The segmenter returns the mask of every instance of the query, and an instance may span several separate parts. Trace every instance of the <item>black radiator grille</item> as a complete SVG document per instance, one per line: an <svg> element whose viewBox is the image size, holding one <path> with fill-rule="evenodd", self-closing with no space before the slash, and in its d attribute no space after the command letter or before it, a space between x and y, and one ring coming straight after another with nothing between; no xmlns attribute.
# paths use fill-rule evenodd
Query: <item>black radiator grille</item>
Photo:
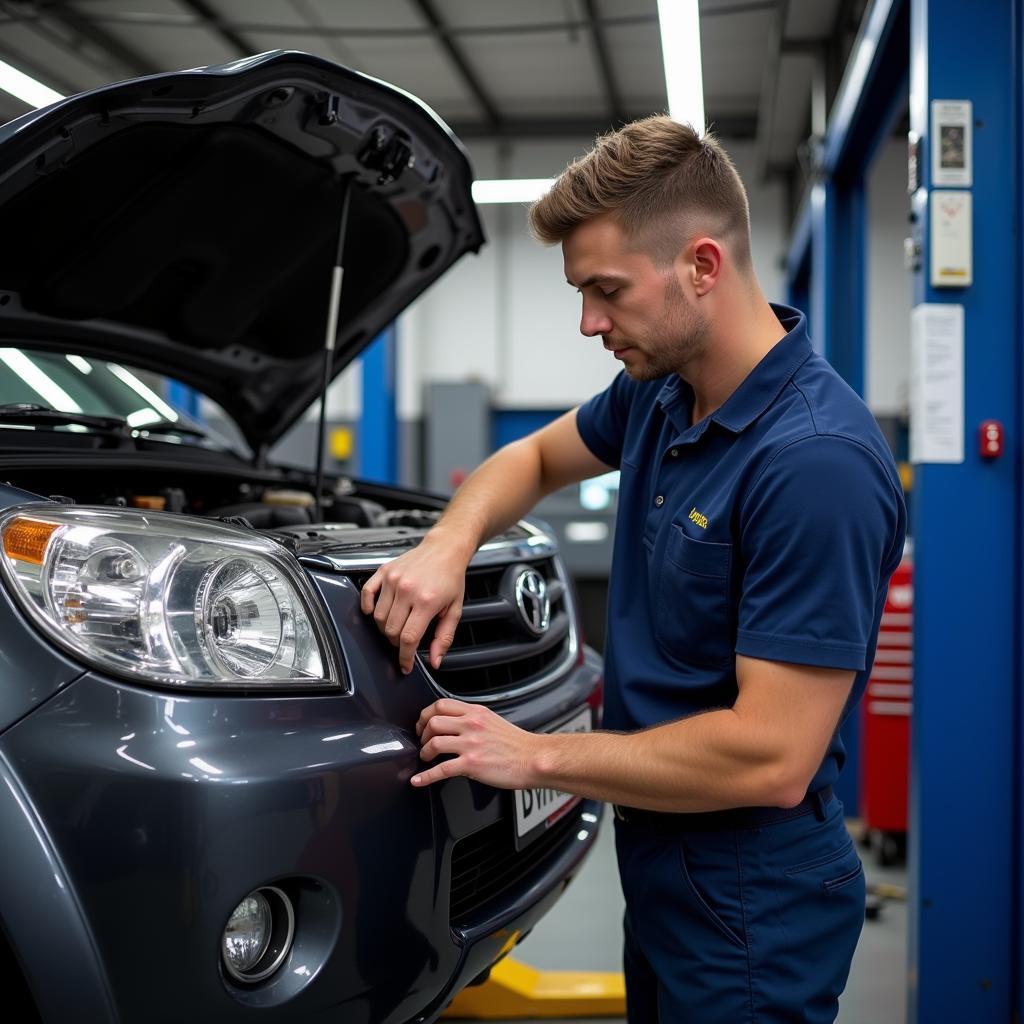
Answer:
<svg viewBox="0 0 1024 1024"><path fill-rule="evenodd" d="M537 636L530 632L511 598L507 565L470 568L467 573L463 612L453 643L439 670L429 667L429 649L437 623L431 623L424 635L418 651L423 663L441 688L458 697L477 699L512 693L528 685L566 657L571 641L570 612L566 588L551 557L534 561L512 563L518 567L537 569L546 580L551 611L550 625L544 634ZM355 585L360 588L372 573L350 573Z"/></svg>
<svg viewBox="0 0 1024 1024"><path fill-rule="evenodd" d="M503 819L457 842L453 847L449 912L451 924L459 925L469 916L529 877L549 856L574 837L579 828L581 809L578 805L522 850L516 851L514 844L514 822L508 819Z"/></svg>
<svg viewBox="0 0 1024 1024"><path fill-rule="evenodd" d="M557 572L552 558L529 563L516 563L537 569L545 578L551 603L551 621L548 631L540 637L531 634L524 625L502 582L510 567L502 566L470 569L467 573L463 617L457 629L453 644L439 670L430 669L438 684L448 692L462 697L477 698L506 693L527 685L565 657L570 641L570 624L566 587ZM426 663L432 631L425 637L419 653Z"/></svg>

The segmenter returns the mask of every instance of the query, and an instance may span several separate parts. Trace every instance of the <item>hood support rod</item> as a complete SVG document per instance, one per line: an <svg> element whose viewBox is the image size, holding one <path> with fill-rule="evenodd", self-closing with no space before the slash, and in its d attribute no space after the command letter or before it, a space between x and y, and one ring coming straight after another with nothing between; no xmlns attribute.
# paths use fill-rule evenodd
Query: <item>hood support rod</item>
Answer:
<svg viewBox="0 0 1024 1024"><path fill-rule="evenodd" d="M324 443L327 391L332 378L332 367L338 324L341 292L344 273L343 254L347 232L350 201L353 184L350 175L342 179L342 194L336 255L332 272L324 351L322 384L321 388L317 440L315 499L316 521L322 520L323 506L322 490L323 482Z"/></svg>

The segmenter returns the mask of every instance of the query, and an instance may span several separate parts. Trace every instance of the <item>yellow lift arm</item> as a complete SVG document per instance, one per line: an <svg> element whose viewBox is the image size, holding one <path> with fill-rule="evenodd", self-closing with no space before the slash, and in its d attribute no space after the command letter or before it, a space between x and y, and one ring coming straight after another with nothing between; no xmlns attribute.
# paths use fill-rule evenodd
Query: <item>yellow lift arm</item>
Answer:
<svg viewBox="0 0 1024 1024"><path fill-rule="evenodd" d="M625 990L623 974L615 972L541 971L506 957L494 967L487 982L481 985L463 989L445 1013L443 1017L485 1020L527 1018L624 1017L625 1013Z"/></svg>

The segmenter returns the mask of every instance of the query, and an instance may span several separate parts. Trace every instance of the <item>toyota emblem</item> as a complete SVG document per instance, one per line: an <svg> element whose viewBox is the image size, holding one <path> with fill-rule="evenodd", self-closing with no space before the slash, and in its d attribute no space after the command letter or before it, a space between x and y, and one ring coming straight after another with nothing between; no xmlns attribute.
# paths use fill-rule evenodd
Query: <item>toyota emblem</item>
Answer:
<svg viewBox="0 0 1024 1024"><path fill-rule="evenodd" d="M526 569L516 577L514 588L516 605L524 624L530 632L538 636L544 634L549 628L551 616L551 607L547 584L543 576L535 569Z"/></svg>

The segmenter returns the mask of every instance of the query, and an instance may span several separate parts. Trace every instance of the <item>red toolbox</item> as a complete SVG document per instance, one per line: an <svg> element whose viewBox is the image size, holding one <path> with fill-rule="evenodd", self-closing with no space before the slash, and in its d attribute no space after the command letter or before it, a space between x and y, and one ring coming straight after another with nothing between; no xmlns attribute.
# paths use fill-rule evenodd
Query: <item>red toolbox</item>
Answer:
<svg viewBox="0 0 1024 1024"><path fill-rule="evenodd" d="M912 662L913 610L912 561L908 550L891 580L879 631L877 651L862 703L861 754L861 813L865 828L877 847L880 863L890 863L901 858L905 850L908 813L909 752L913 667Z"/></svg>

